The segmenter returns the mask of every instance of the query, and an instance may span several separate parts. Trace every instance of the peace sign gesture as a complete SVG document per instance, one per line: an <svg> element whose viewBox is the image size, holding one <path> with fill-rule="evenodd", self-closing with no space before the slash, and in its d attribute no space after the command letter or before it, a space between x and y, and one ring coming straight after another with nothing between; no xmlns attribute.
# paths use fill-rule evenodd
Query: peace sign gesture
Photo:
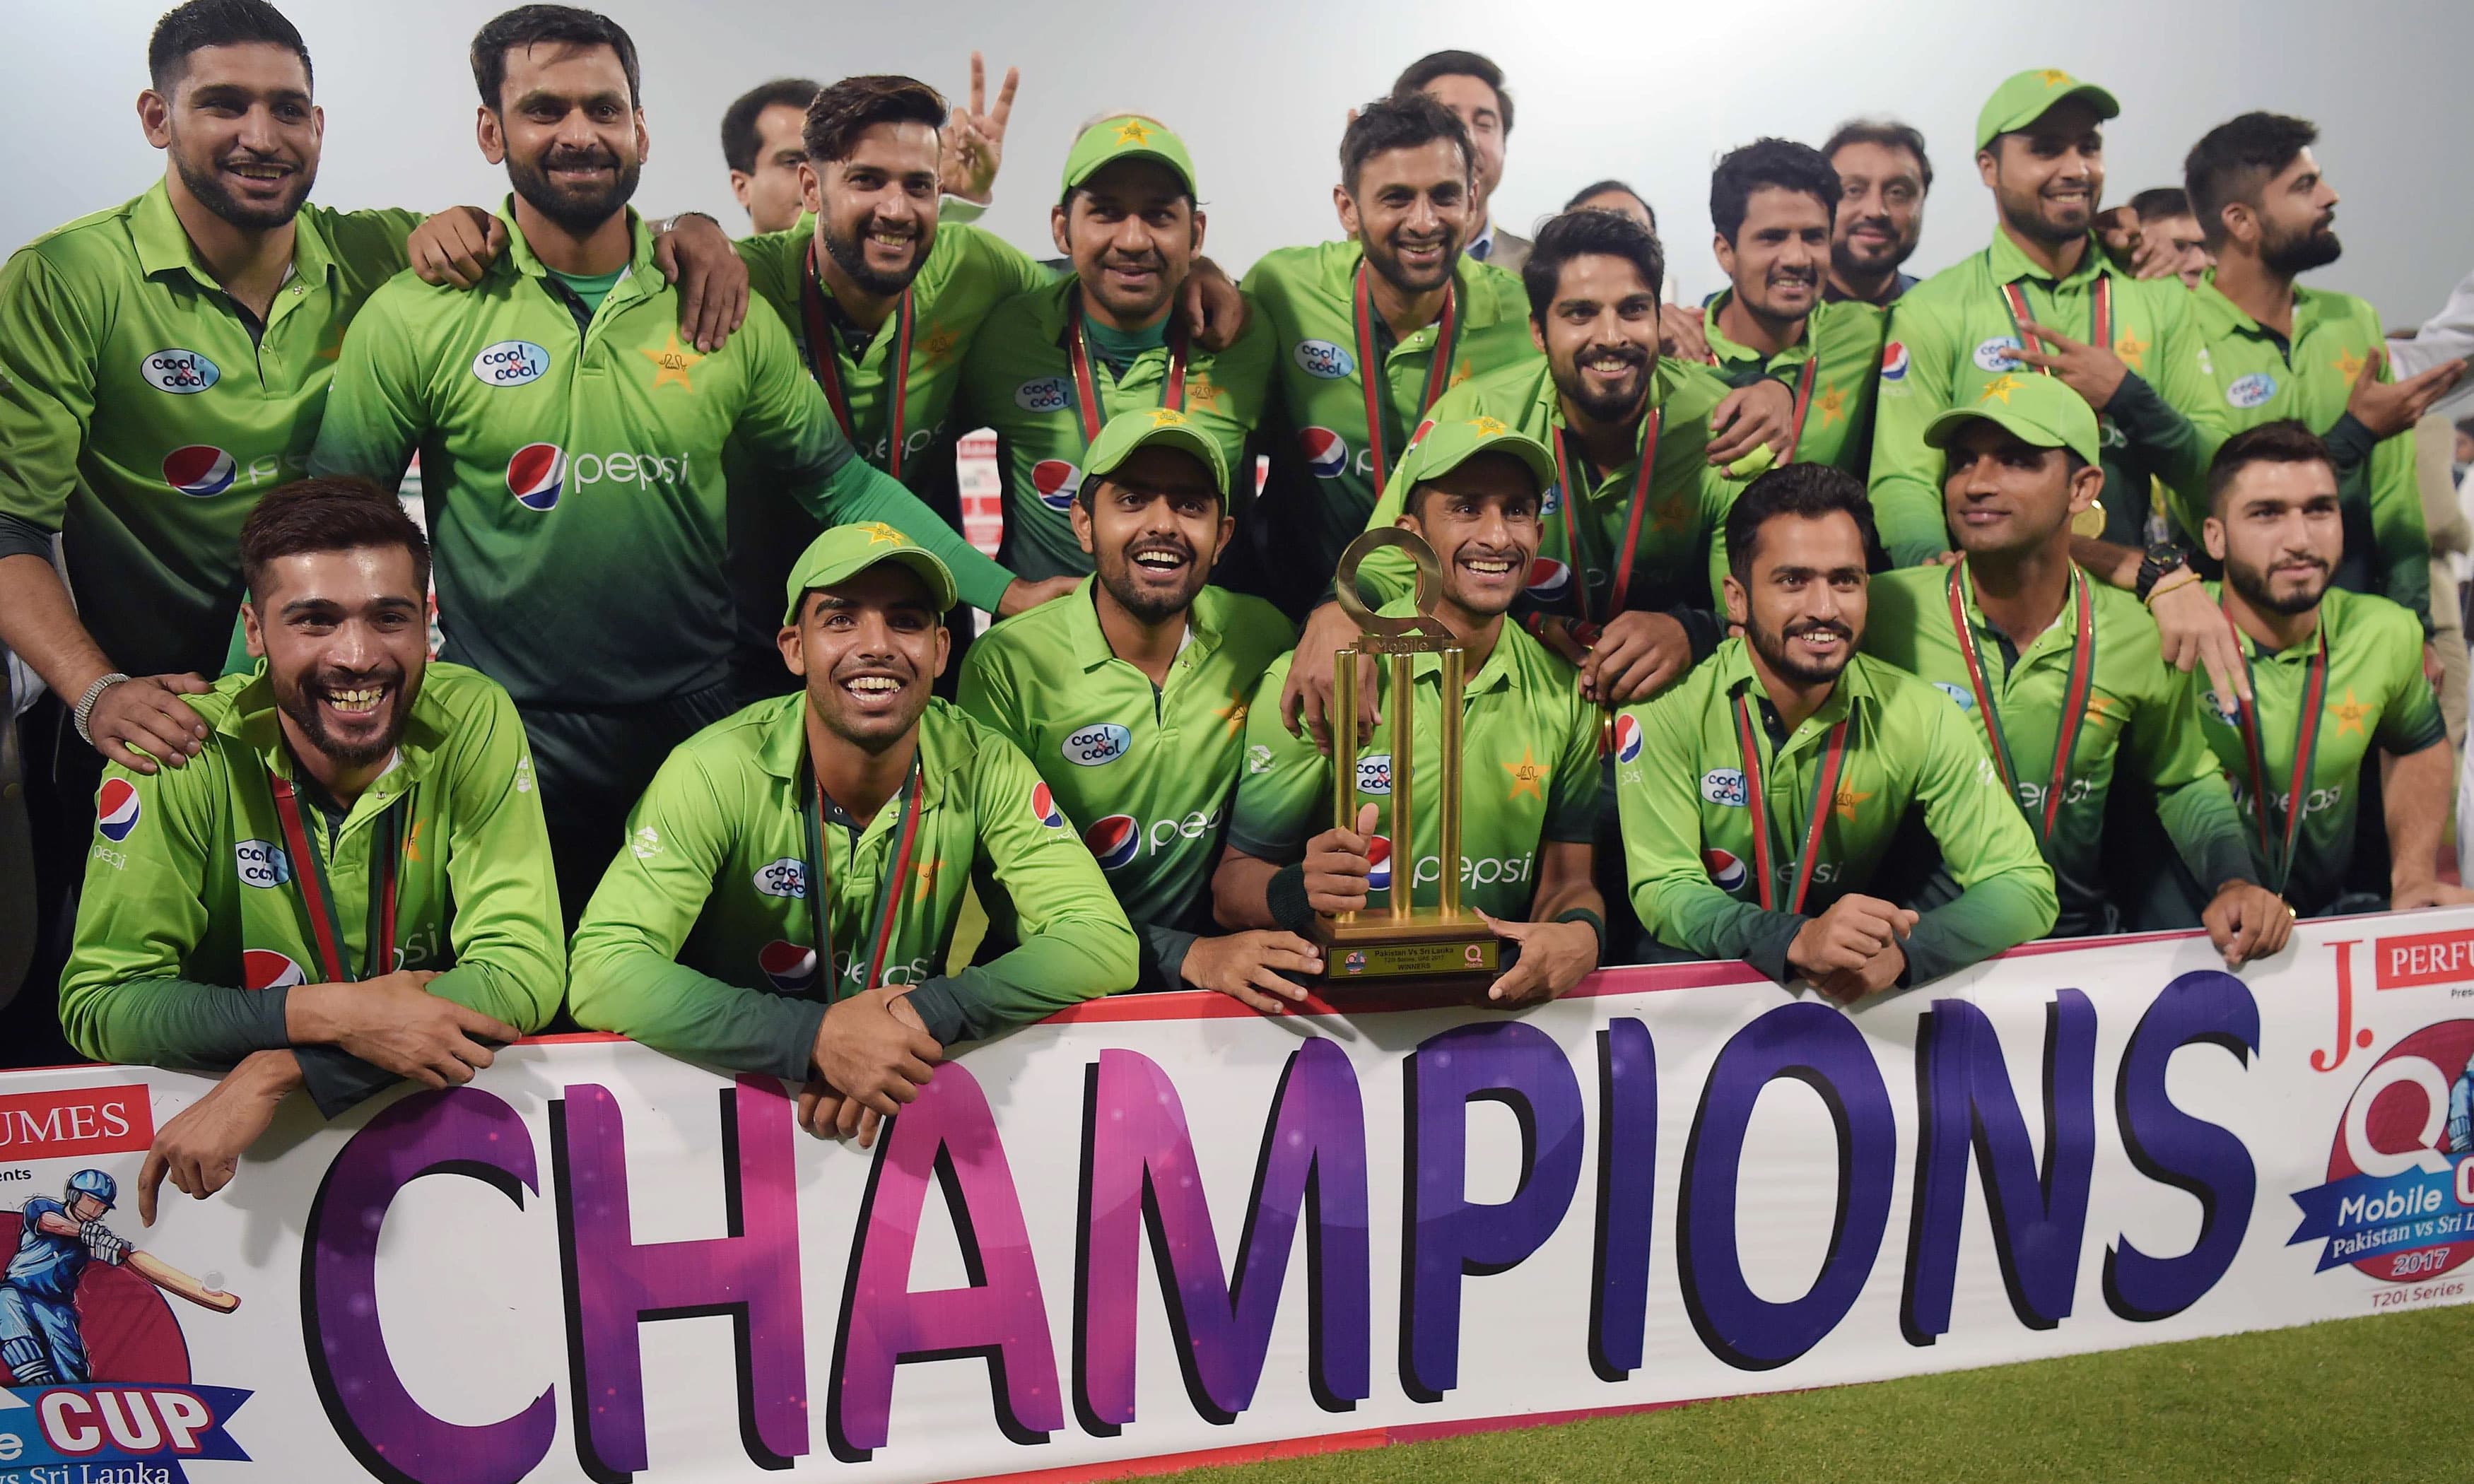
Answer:
<svg viewBox="0 0 2474 1484"><path fill-rule="evenodd" d="M2082 395L2092 408L2101 413L2128 373L2128 368L2111 348L2080 343L2031 321L2022 321L2018 328L2028 345L2011 354L2030 367L2049 371ZM2045 349L2032 348L2040 343Z"/></svg>
<svg viewBox="0 0 2474 1484"><path fill-rule="evenodd" d="M992 198L992 186L1000 167L1005 135L1018 84L1018 69L1008 66L993 109L987 108L985 98L985 69L981 52L972 52L968 109L955 108L941 132L940 189L946 194L985 205Z"/></svg>

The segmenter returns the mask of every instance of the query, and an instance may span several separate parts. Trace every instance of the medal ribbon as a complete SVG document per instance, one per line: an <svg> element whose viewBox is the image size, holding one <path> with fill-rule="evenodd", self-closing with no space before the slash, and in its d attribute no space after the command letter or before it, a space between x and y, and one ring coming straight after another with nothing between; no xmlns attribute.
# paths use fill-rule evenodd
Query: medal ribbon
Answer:
<svg viewBox="0 0 2474 1484"><path fill-rule="evenodd" d="M2074 567L2071 573L2078 611L2050 783L2039 836L2040 847L2049 845L2068 785L2076 742L2085 717L2092 682L2094 649L2092 600L2083 573ZM1977 708L1984 720L1995 763L2011 797L2025 810L2018 791L2019 778L1972 627L1966 616L1964 587L1965 563L1953 563L1946 587L1950 612Z"/></svg>
<svg viewBox="0 0 2474 1484"><path fill-rule="evenodd" d="M269 783L285 846L293 863L292 879L304 907L324 983L338 983L369 978L391 970L394 963L401 836L399 801L383 810L373 824L370 869L372 879L365 928L365 949L360 972L355 975L345 962L341 928L324 861L305 827L294 783L269 770Z"/></svg>
<svg viewBox="0 0 2474 1484"><path fill-rule="evenodd" d="M897 840L890 868L882 877L868 918L878 923L868 952L868 969L861 989L878 987L885 955L894 938L904 884L910 876L921 810L917 801L923 767L917 758L895 801ZM829 1002L839 998L841 979L835 967L830 920L829 854L824 844L823 791L812 769L808 773L803 810L806 888L815 946L819 957L819 975Z"/></svg>
<svg viewBox="0 0 2474 1484"><path fill-rule="evenodd" d="M1068 300L1069 326L1067 347L1078 402L1078 410L1086 448L1099 438L1103 426L1102 406L1091 366L1079 287L1070 293ZM1166 332L1168 358L1159 406L1182 412L1188 351L1188 336L1181 317L1173 311Z"/></svg>
<svg viewBox="0 0 2474 1484"><path fill-rule="evenodd" d="M2096 347L2111 350L2110 276L2099 272L2091 287L2090 344ZM2031 319L2024 289L2021 284L2015 281L2001 286L2001 294L2013 324L2014 334L2025 347L2028 339L2023 325Z"/></svg>
<svg viewBox="0 0 2474 1484"><path fill-rule="evenodd" d="M1786 454L1780 462L1781 467L1794 463L1809 408L1818 364L1818 347L1814 347L1799 373L1795 394L1791 426Z"/></svg>
<svg viewBox="0 0 2474 1484"><path fill-rule="evenodd" d="M1353 293L1355 340L1365 406L1372 482L1379 492L1391 474L1387 403L1388 376L1375 349L1375 327L1378 322L1372 304L1369 266L1361 258L1355 274ZM1437 335L1419 408L1421 414L1432 407L1449 384L1459 330L1456 284L1446 284L1443 308L1436 323Z"/></svg>
<svg viewBox="0 0 2474 1484"><path fill-rule="evenodd" d="M1741 766L1753 836L1754 869L1758 877L1759 901L1763 910L1801 913L1819 853L1820 839L1843 771L1844 750L1849 722L1844 716L1829 731L1818 764L1807 824L1794 863L1792 892L1783 909L1775 904L1773 842L1758 746L1757 726L1749 697L1738 692L1734 705Z"/></svg>
<svg viewBox="0 0 2474 1484"><path fill-rule="evenodd" d="M837 341L827 322L815 246L810 242L801 297L802 313L812 366L843 434L864 458L864 447L855 425L837 364ZM886 473L898 481L901 477L904 453L908 375L910 362L914 318L912 291L906 287L895 306L896 348L889 394Z"/></svg>
<svg viewBox="0 0 2474 1484"><path fill-rule="evenodd" d="M1662 408L1651 408L1645 417L1639 458L1627 510L1622 549L1617 553L1613 586L1604 614L1591 618L1587 581L1588 563L1577 512L1585 491L1592 486L1587 467L1569 455L1563 427L1552 428L1552 443L1562 493L1563 521L1572 571L1570 575L1575 608L1582 619L1573 634L1583 644L1593 644L1598 629L1624 610L1639 543L1639 535L1650 491L1662 419Z"/></svg>
<svg viewBox="0 0 2474 1484"><path fill-rule="evenodd" d="M2280 842L2270 824L2275 805L2265 756L2263 730L2257 708L2258 688L2254 682L2252 702L2236 701L2237 719L2246 760L2262 856L2276 875L2276 889L2281 892L2290 874L2307 788L2316 769L2316 754L2325 695L2328 650L2323 614L2304 686L2302 710L2296 726L2294 755ZM2250 656L2244 653L2245 676L2251 674Z"/></svg>

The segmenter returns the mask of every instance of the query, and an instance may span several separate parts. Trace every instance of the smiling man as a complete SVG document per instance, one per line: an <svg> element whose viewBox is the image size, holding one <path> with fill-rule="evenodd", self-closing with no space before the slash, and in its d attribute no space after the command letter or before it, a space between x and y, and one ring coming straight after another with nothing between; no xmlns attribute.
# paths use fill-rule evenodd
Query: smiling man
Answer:
<svg viewBox="0 0 2474 1484"><path fill-rule="evenodd" d="M465 1081L493 1059L488 1046L543 1027L559 1004L564 967L542 807L523 731L507 693L476 671L425 659L426 541L393 496L355 481L306 480L266 494L245 522L238 541L249 592L242 622L257 668L187 702L207 729L206 743L184 768L146 774L112 765L103 783L73 956L61 989L63 1028L81 1053L101 1061L230 1071L214 1090L161 1126L140 1180L140 1209L150 1222L160 1179L201 1198L223 1185L288 1091L303 1086L329 1115L407 1076L433 1088Z"/></svg>
<svg viewBox="0 0 2474 1484"><path fill-rule="evenodd" d="M1518 275L1533 244L1499 226L1492 212L1493 198L1503 180L1508 141L1515 118L1514 101L1505 88L1502 71L1492 60L1475 52L1454 49L1431 53L1407 66L1394 84L1394 95L1422 94L1446 108L1464 123L1473 153L1472 223L1466 249L1469 257Z"/></svg>
<svg viewBox="0 0 2474 1484"><path fill-rule="evenodd" d="M1932 172L1920 131L1891 119L1856 119L1840 126L1821 148L1841 186L1831 235L1830 275L1824 297L1830 301L1856 300L1886 308L1921 280L1902 269L1919 245Z"/></svg>
<svg viewBox="0 0 2474 1484"><path fill-rule="evenodd" d="M1012 743L930 693L950 651L942 615L955 602L952 579L938 559L886 527L840 526L820 536L794 563L778 645L800 692L757 704L700 731L670 755L629 817L626 835L574 936L570 1009L579 1021L710 1065L805 1082L798 1116L813 1133L872 1136L879 1120L912 1099L946 1047L1135 983L1137 941L1102 874L1038 775ZM943 972L967 889L975 884L991 916L1014 923L1020 945L982 965Z"/></svg>
<svg viewBox="0 0 2474 1484"><path fill-rule="evenodd" d="M1234 802L1227 844L1211 881L1217 920L1225 927L1308 933L1314 915L1384 907L1404 888L1419 907L1438 903L1442 870L1458 870L1464 903L1474 906L1520 955L1488 991L1492 1002L1508 1005L1550 998L1568 990L1606 957L1605 903L1591 878L1597 812L1600 713L1578 695L1570 667L1506 617L1525 586L1540 545L1541 494L1556 479L1555 458L1541 443L1490 417L1437 421L1401 463L1408 491L1398 524L1433 548L1441 577L1434 615L1459 638L1466 655L1461 724L1464 788L1461 859L1392 860L1390 839L1373 832L1380 804L1387 811L1403 725L1415 778L1439 778L1443 724L1440 657L1418 655L1408 703L1391 693L1388 665L1374 686L1381 717L1358 757L1335 761L1279 723L1284 660L1267 670L1246 721L1247 767ZM1423 848L1440 839L1440 793L1428 785L1413 791L1413 835ZM1354 829L1330 828L1335 786L1353 806ZM1407 596L1383 605L1384 614L1406 617L1417 609Z"/></svg>
<svg viewBox="0 0 2474 1484"><path fill-rule="evenodd" d="M720 126L720 141L733 196L748 215L752 231L759 234L792 229L802 212L802 186L799 167L807 158L802 131L807 109L823 85L807 78L779 78L761 84L740 96L726 109Z"/></svg>

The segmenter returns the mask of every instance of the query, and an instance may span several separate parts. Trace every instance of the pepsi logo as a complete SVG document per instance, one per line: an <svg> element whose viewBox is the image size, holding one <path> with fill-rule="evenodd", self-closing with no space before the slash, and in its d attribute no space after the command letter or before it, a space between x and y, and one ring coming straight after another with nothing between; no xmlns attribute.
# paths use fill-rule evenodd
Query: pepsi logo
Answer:
<svg viewBox="0 0 2474 1484"><path fill-rule="evenodd" d="M1745 884L1748 874L1745 865L1738 857L1724 850L1710 849L1701 851L1704 866L1713 883L1723 891L1732 892L1739 889Z"/></svg>
<svg viewBox="0 0 2474 1484"><path fill-rule="evenodd" d="M1131 815L1116 814L1098 820L1083 835L1084 843L1104 870L1114 871L1129 863L1138 852L1143 835L1136 820Z"/></svg>
<svg viewBox="0 0 2474 1484"><path fill-rule="evenodd" d="M778 990L788 993L803 992L811 988L816 978L817 955L813 948L776 939L764 945L758 952L758 965L767 982Z"/></svg>
<svg viewBox="0 0 2474 1484"><path fill-rule="evenodd" d="M1031 792L1031 806L1033 819L1039 824L1051 829L1062 829L1064 819L1054 799L1052 791L1044 780L1035 784Z"/></svg>
<svg viewBox="0 0 2474 1484"><path fill-rule="evenodd" d="M232 455L219 447L206 444L193 444L177 448L165 456L161 467L165 482L179 493L203 499L222 493L234 483L237 467Z"/></svg>
<svg viewBox="0 0 2474 1484"><path fill-rule="evenodd" d="M1547 487L1541 496L1540 511L1540 516L1551 516L1557 515L1562 508L1563 494L1561 484L1558 482Z"/></svg>
<svg viewBox="0 0 2474 1484"><path fill-rule="evenodd" d="M543 347L526 341L510 340L495 343L477 353L471 364L472 374L486 385L501 388L524 385L537 380L550 369L550 353Z"/></svg>
<svg viewBox="0 0 2474 1484"><path fill-rule="evenodd" d="M2228 405L2238 409L2252 409L2262 406L2274 396L2277 390L2277 383L2272 375L2263 372L2253 372L2238 378L2226 387L2224 395Z"/></svg>
<svg viewBox="0 0 2474 1484"><path fill-rule="evenodd" d="M563 450L553 443L536 443L521 447L510 458L505 478L510 493L525 508L538 512L550 511L559 500L566 473L567 459Z"/></svg>
<svg viewBox="0 0 2474 1484"><path fill-rule="evenodd" d="M2021 348L2021 342L2015 336L1998 336L1981 341L1975 348L1972 358L1977 368L1990 373L2019 369L2024 363L2016 359L2013 353Z"/></svg>
<svg viewBox="0 0 2474 1484"><path fill-rule="evenodd" d="M752 883L759 894L771 898L804 899L806 896L805 870L803 862L797 858L783 856L759 868L752 874Z"/></svg>
<svg viewBox="0 0 2474 1484"><path fill-rule="evenodd" d="M1616 716L1613 730L1616 761L1629 764L1638 758L1642 745L1642 735L1638 720L1632 713L1626 712Z"/></svg>
<svg viewBox="0 0 2474 1484"><path fill-rule="evenodd" d="M1392 791L1392 758L1390 754L1370 754L1360 757L1356 765L1356 789L1358 793L1388 796Z"/></svg>
<svg viewBox="0 0 2474 1484"><path fill-rule="evenodd" d="M1700 781L1700 794L1709 802L1726 807L1740 808L1748 807L1745 774L1734 768L1718 768L1705 773Z"/></svg>
<svg viewBox="0 0 2474 1484"><path fill-rule="evenodd" d="M1070 510L1081 481L1081 472L1074 464L1061 460L1041 460L1033 466L1031 475L1033 490L1041 503L1051 510L1062 514Z"/></svg>
<svg viewBox="0 0 2474 1484"><path fill-rule="evenodd" d="M159 391L176 395L193 395L211 388L220 378L220 369L213 361L195 351L179 347L165 347L149 353L141 358L139 373L146 382Z"/></svg>
<svg viewBox="0 0 2474 1484"><path fill-rule="evenodd" d="M1368 856L1370 863L1369 891L1388 891L1392 883L1391 844L1387 836L1375 835L1370 839Z"/></svg>
<svg viewBox="0 0 2474 1484"><path fill-rule="evenodd" d="M141 811L141 802L133 785L123 778L107 778L98 791L96 806L98 831L107 839L115 843L125 841L137 825Z"/></svg>
<svg viewBox="0 0 2474 1484"><path fill-rule="evenodd" d="M1541 556L1534 560L1529 573L1528 591L1542 598L1552 598L1560 595L1569 584L1571 569L1564 563L1554 559Z"/></svg>
<svg viewBox="0 0 2474 1484"><path fill-rule="evenodd" d="M1880 370L1881 379L1894 382L1903 380L1907 371L1909 364L1909 353L1904 344L1891 340L1884 347Z"/></svg>
<svg viewBox="0 0 2474 1484"><path fill-rule="evenodd" d="M271 842L262 840L243 840L234 845L234 856L237 874L244 885L262 890L270 890L288 883L292 879L288 857L282 849Z"/></svg>
<svg viewBox="0 0 2474 1484"><path fill-rule="evenodd" d="M1067 380L1062 377L1052 376L1023 382L1014 392L1014 400L1020 409L1036 414L1047 414L1064 411L1071 405Z"/></svg>
<svg viewBox="0 0 2474 1484"><path fill-rule="evenodd" d="M1435 427L1435 420L1431 418L1427 418L1419 422L1412 434L1407 445L1407 449L1414 449Z"/></svg>
<svg viewBox="0 0 2474 1484"><path fill-rule="evenodd" d="M1350 457L1345 439L1333 430L1318 426L1309 426L1299 431L1298 437L1301 452L1310 472L1320 479L1339 479L1346 470Z"/></svg>
<svg viewBox="0 0 2474 1484"><path fill-rule="evenodd" d="M244 948L241 964L244 988L253 991L295 987L306 983L305 973L298 964L279 951Z"/></svg>
<svg viewBox="0 0 2474 1484"><path fill-rule="evenodd" d="M1060 745L1060 752L1066 760L1084 767L1104 766L1125 755L1131 746L1131 733L1126 727L1113 723L1098 723L1084 726L1069 733Z"/></svg>
<svg viewBox="0 0 2474 1484"><path fill-rule="evenodd" d="M1292 352L1297 365L1308 374L1321 379L1343 379L1352 374L1356 369L1354 360L1346 349L1327 340L1310 339L1299 342Z"/></svg>

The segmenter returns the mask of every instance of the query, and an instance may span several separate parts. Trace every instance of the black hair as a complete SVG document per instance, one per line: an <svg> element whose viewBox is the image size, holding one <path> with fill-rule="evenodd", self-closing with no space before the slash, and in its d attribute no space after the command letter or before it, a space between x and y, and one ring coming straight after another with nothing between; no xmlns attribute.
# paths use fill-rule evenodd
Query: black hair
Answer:
<svg viewBox="0 0 2474 1484"><path fill-rule="evenodd" d="M172 92L190 54L208 47L259 43L286 47L299 57L305 76L314 77L310 58L300 33L284 15L263 0L188 0L162 14L150 36L147 58L152 89L167 96Z"/></svg>
<svg viewBox="0 0 2474 1484"><path fill-rule="evenodd" d="M903 75L863 75L845 78L817 92L809 105L801 134L813 164L850 159L864 130L885 123L918 123L938 130L947 118L944 97L923 82Z"/></svg>
<svg viewBox="0 0 2474 1484"><path fill-rule="evenodd" d="M2335 467L2333 456L2326 443L2299 420L2288 419L2270 421L2236 433L2219 445L2209 466L2206 483L2209 507L2213 511L2243 469L2257 463L2297 464L2319 463Z"/></svg>
<svg viewBox="0 0 2474 1484"><path fill-rule="evenodd" d="M1456 114L1422 93L1413 92L1373 101L1363 106L1345 131L1339 151L1344 190L1354 197L1363 164L1376 155L1395 150L1414 149L1441 138L1451 142L1463 156L1465 180L1473 176L1475 156L1466 128Z"/></svg>
<svg viewBox="0 0 2474 1484"><path fill-rule="evenodd" d="M265 567L284 556L401 545L411 557L417 590L426 594L431 562L429 544L396 494L355 477L314 477L298 480L267 492L252 509L240 529L238 544L244 577L253 602L262 602Z"/></svg>
<svg viewBox="0 0 2474 1484"><path fill-rule="evenodd" d="M2184 161L2184 188L2208 248L2215 251L2225 238L2221 211L2230 203L2243 200L2256 204L2261 186L2290 164L2319 136L2316 125L2303 119L2254 110L2213 128L2193 146Z"/></svg>
<svg viewBox="0 0 2474 1484"><path fill-rule="evenodd" d="M1655 300L1661 292L1665 267L1661 244L1654 233L1627 216L1596 209L1574 209L1549 219L1539 229L1520 275L1533 321L1542 325L1552 306L1564 267L1573 258L1589 255L1615 256L1633 264Z"/></svg>
<svg viewBox="0 0 2474 1484"><path fill-rule="evenodd" d="M1929 192L1933 180L1933 172L1926 148L1924 135L1912 126L1891 119L1856 119L1841 124L1823 145L1820 152L1826 159L1832 159L1839 151L1850 144L1867 143L1889 149L1904 150L1913 155L1917 160L1925 192Z"/></svg>
<svg viewBox="0 0 2474 1484"><path fill-rule="evenodd" d="M2180 187L2161 186L2141 191L2131 197L2127 204L2140 222L2145 223L2191 214L2190 201L2186 191Z"/></svg>
<svg viewBox="0 0 2474 1484"><path fill-rule="evenodd" d="M1740 582L1749 582L1752 559L1761 528L1772 519L1788 516L1816 520L1836 512L1846 514L1855 521L1868 562L1877 545L1875 522L1864 482L1828 464L1799 463L1772 468L1753 480L1737 497L1727 517L1726 543L1730 572Z"/></svg>
<svg viewBox="0 0 2474 1484"><path fill-rule="evenodd" d="M1492 60L1472 51L1455 49L1433 52L1407 66L1395 81L1393 91L1395 97L1419 93L1431 83L1444 76L1467 76L1484 83L1495 95L1503 132L1507 139L1514 127L1514 101L1504 87L1502 70Z"/></svg>
<svg viewBox="0 0 2474 1484"><path fill-rule="evenodd" d="M803 78L781 78L760 84L734 101L724 114L720 126L720 141L727 167L742 174L755 173L762 140L757 124L765 108L780 106L793 107L803 114L822 86L815 81Z"/></svg>
<svg viewBox="0 0 2474 1484"><path fill-rule="evenodd" d="M627 32L615 21L595 12L563 5L530 4L502 12L482 26L469 48L472 70L483 106L495 111L501 108L508 50L546 43L609 47L617 56L627 79L631 107L642 107L641 75L637 49Z"/></svg>
<svg viewBox="0 0 2474 1484"><path fill-rule="evenodd" d="M1834 223L1835 207L1841 193L1838 177L1823 154L1798 142L1765 136L1720 156L1711 176L1710 209L1714 227L1732 247L1740 231L1750 196L1758 189L1774 187L1811 195L1823 204L1826 216Z"/></svg>
<svg viewBox="0 0 2474 1484"><path fill-rule="evenodd" d="M1610 178L1585 186L1570 197L1562 209L1565 212L1579 209L1583 202L1598 195L1618 192L1631 197L1640 203L1649 216L1651 231L1655 232L1657 220L1654 206L1637 190L1623 180Z"/></svg>

